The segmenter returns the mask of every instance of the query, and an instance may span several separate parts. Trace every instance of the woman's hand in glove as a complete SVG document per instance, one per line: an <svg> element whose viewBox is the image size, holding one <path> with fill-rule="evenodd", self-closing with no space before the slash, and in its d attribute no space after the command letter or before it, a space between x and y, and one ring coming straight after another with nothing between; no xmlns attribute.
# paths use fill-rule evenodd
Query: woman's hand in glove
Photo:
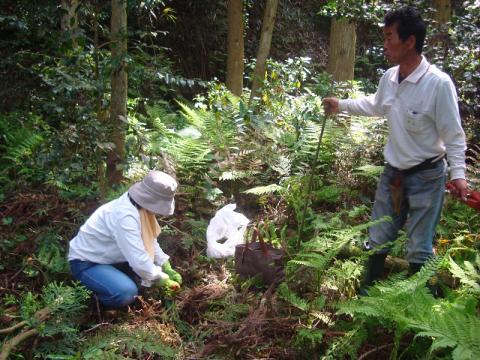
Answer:
<svg viewBox="0 0 480 360"><path fill-rule="evenodd" d="M166 290L167 290L175 292L179 290L180 290L180 284L176 281L173 280L169 278L165 278L167 279L161 279L157 281L154 285L156 287L160 287Z"/></svg>
<svg viewBox="0 0 480 360"><path fill-rule="evenodd" d="M166 261L162 266L162 270L168 275L170 279L176 281L180 286L182 283L182 277L177 271L173 270L169 261Z"/></svg>

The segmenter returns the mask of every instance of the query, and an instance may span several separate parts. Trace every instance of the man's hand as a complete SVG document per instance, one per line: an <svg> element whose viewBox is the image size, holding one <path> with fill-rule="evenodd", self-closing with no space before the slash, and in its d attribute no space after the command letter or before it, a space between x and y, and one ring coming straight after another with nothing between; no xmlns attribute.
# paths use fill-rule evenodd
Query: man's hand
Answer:
<svg viewBox="0 0 480 360"><path fill-rule="evenodd" d="M467 199L466 204L470 207L477 210L480 210L480 192L475 191L470 194L469 194Z"/></svg>
<svg viewBox="0 0 480 360"><path fill-rule="evenodd" d="M324 109L324 110L327 115L334 114L339 112L339 102L338 98L333 97L323 98L322 102Z"/></svg>
<svg viewBox="0 0 480 360"><path fill-rule="evenodd" d="M467 205L473 209L480 210L480 192L476 191L468 191L467 186L467 182L463 179L457 179L451 181L446 184L446 188L450 191L451 194L457 197Z"/></svg>
<svg viewBox="0 0 480 360"><path fill-rule="evenodd" d="M468 191L468 185L466 180L464 179L457 179L450 181L447 187L450 192L455 196L459 198L463 201L467 201Z"/></svg>

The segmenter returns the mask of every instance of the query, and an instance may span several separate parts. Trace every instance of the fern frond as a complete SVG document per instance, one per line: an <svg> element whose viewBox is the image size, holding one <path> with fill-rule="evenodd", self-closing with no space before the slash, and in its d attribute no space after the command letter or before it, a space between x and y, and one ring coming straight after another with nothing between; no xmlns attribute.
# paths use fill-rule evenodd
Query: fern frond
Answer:
<svg viewBox="0 0 480 360"><path fill-rule="evenodd" d="M321 343L324 335L325 331L321 329L309 328L300 328L297 332L294 339L294 346L304 348L306 347L313 348Z"/></svg>
<svg viewBox="0 0 480 360"><path fill-rule="evenodd" d="M418 322L412 321L412 327L420 331L416 336L432 338L431 353L438 349L449 347L454 348L452 355L454 359L472 359L480 357L480 335L478 331L480 327L480 320L476 317L466 314L462 311L450 306L444 306L437 309L434 314Z"/></svg>
<svg viewBox="0 0 480 360"><path fill-rule="evenodd" d="M199 110L195 110L184 104L179 101L177 101L177 102L181 109L182 110L182 114L189 123L197 128L201 131L205 130L205 121L206 111L201 109Z"/></svg>
<svg viewBox="0 0 480 360"><path fill-rule="evenodd" d="M475 265L468 261L464 261L465 269L463 269L450 257L448 257L450 269L451 273L456 277L460 279L460 282L466 286L468 290L473 293L480 294L480 284L479 286L480 278L480 254L476 254Z"/></svg>
<svg viewBox="0 0 480 360"><path fill-rule="evenodd" d="M14 162L18 162L23 157L31 155L32 149L43 141L43 137L38 134L17 134L17 138L10 143L16 142L13 147L9 148L8 149L4 157Z"/></svg>
<svg viewBox="0 0 480 360"><path fill-rule="evenodd" d="M43 141L43 137L27 127L19 126L18 123L9 121L9 119L0 116L0 132L1 136L0 141L0 150L3 150L3 155L1 156L4 160L8 160L17 165L23 158L32 154L33 149Z"/></svg>
<svg viewBox="0 0 480 360"><path fill-rule="evenodd" d="M231 148L237 146L239 143L239 136L243 131L243 124L238 122L234 115L228 111L228 105L221 111L209 111L202 109L192 109L186 105L178 102L182 110L182 114L189 123L197 128L202 134L203 140L207 142L211 145L213 151L217 151L229 153ZM232 106L231 102L229 105Z"/></svg>
<svg viewBox="0 0 480 360"><path fill-rule="evenodd" d="M296 154L297 161L299 157L303 159L313 157L315 153L319 138L319 135L321 131L321 125L311 122L309 122L306 127L302 129L301 135L294 147L294 154Z"/></svg>
<svg viewBox="0 0 480 360"><path fill-rule="evenodd" d="M304 244L301 250L294 259L290 260L287 264L287 272L295 268L293 265L299 265L314 269L316 272L320 273L326 269L331 262L344 247L351 242L351 238L343 238L339 241L333 244L330 248L318 247L318 243L312 244L313 241Z"/></svg>
<svg viewBox="0 0 480 360"><path fill-rule="evenodd" d="M358 358L357 354L358 350L367 337L367 332L361 323L360 326L356 327L351 330L346 332L344 336L333 339L329 345L325 355L320 359L325 360L347 359L346 358L354 359Z"/></svg>
<svg viewBox="0 0 480 360"><path fill-rule="evenodd" d="M355 171L358 175L364 176L368 178L378 178L381 174L385 166L381 166L368 164L368 165L361 166L356 168Z"/></svg>
<svg viewBox="0 0 480 360"><path fill-rule="evenodd" d="M199 139L183 138L179 138L165 145L165 150L172 158L175 164L175 168L179 171L184 173L188 178L188 174L194 174L201 171L203 174L208 163L212 161L211 155L211 150L209 146Z"/></svg>
<svg viewBox="0 0 480 360"><path fill-rule="evenodd" d="M291 172L292 162L291 158L289 156L279 155L275 163L271 166L273 170L280 174L282 176L286 176L290 175Z"/></svg>
<svg viewBox="0 0 480 360"><path fill-rule="evenodd" d="M287 270L294 270L296 265L305 266L313 269L318 272L321 272L327 268L331 262L340 252L343 248L360 236L362 232L370 226L372 226L386 220L384 219L378 220L339 230L328 231L314 238L307 242L302 243L302 247L298 254L291 260L287 264Z"/></svg>
<svg viewBox="0 0 480 360"><path fill-rule="evenodd" d="M285 189L281 186L276 184L272 184L264 186L259 186L244 191L244 193L258 195L262 195L269 194L277 192L284 190Z"/></svg>
<svg viewBox="0 0 480 360"><path fill-rule="evenodd" d="M309 306L308 302L304 299L300 298L299 296L289 289L287 283L283 282L279 285L278 290L278 294L281 298L300 310L307 311L309 307Z"/></svg>

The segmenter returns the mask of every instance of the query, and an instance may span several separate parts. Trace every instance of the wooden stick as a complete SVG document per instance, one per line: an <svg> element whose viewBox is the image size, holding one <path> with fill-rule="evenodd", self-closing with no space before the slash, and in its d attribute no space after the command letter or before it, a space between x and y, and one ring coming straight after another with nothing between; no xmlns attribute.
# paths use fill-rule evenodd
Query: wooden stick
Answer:
<svg viewBox="0 0 480 360"><path fill-rule="evenodd" d="M0 360L7 360L10 353L18 344L30 337L34 336L38 334L38 330L34 329L29 329L31 330L24 331L7 341L5 341L1 349L0 358Z"/></svg>
<svg viewBox="0 0 480 360"><path fill-rule="evenodd" d="M393 343L388 343L390 344L385 344L381 346L376 347L361 355L358 359L358 360L362 360L369 356L371 354L377 351L384 349L388 347L390 347L394 345Z"/></svg>
<svg viewBox="0 0 480 360"><path fill-rule="evenodd" d="M48 307L39 310L34 314L34 318L38 321L41 322L47 319L50 315L52 310ZM8 328L0 329L0 334L7 334L13 332L13 331L22 327L27 324L27 321L22 321Z"/></svg>
<svg viewBox="0 0 480 360"><path fill-rule="evenodd" d="M22 321L10 327L2 329L0 329L0 334L8 334L22 327L27 324L27 321Z"/></svg>

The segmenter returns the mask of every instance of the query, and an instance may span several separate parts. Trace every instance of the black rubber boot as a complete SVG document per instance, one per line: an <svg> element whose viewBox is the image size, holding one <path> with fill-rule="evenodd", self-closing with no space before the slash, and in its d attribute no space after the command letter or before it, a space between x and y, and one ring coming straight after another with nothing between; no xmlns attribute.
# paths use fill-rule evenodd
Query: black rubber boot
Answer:
<svg viewBox="0 0 480 360"><path fill-rule="evenodd" d="M413 275L419 271L423 265L423 263L409 263L409 267L408 272L409 276Z"/></svg>
<svg viewBox="0 0 480 360"><path fill-rule="evenodd" d="M365 289L373 284L373 282L381 278L383 274L384 269L385 261L387 254L373 254L368 258L367 265L366 273L359 290L359 294L364 296L368 295Z"/></svg>
<svg viewBox="0 0 480 360"><path fill-rule="evenodd" d="M428 280L426 284L427 287L432 295L436 298L439 296L439 291L440 291L439 287L436 282L436 276L434 276ZM408 272L410 276L413 275L419 271L423 265L423 263L409 263L409 268Z"/></svg>

